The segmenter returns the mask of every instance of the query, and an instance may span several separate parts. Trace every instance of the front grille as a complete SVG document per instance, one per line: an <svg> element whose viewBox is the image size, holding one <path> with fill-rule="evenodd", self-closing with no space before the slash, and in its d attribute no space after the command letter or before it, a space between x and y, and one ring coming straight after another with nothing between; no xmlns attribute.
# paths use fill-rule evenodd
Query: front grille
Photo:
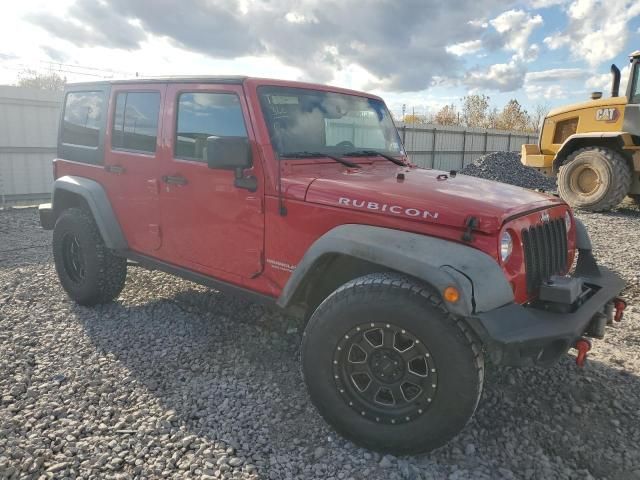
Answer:
<svg viewBox="0 0 640 480"><path fill-rule="evenodd" d="M538 289L542 283L552 275L564 272L567 267L567 239L564 218L548 221L522 230L522 237L526 270L527 292L531 293Z"/></svg>

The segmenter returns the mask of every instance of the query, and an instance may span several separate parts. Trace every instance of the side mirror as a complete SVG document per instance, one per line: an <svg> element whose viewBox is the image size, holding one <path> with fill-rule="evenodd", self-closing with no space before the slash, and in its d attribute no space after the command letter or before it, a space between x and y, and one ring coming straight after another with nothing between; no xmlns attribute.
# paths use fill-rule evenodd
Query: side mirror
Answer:
<svg viewBox="0 0 640 480"><path fill-rule="evenodd" d="M209 168L216 169L225 169L236 170L250 167L252 164L250 141L245 137L234 137L236 136L223 137L211 136L207 138L206 146L207 150L207 163Z"/></svg>

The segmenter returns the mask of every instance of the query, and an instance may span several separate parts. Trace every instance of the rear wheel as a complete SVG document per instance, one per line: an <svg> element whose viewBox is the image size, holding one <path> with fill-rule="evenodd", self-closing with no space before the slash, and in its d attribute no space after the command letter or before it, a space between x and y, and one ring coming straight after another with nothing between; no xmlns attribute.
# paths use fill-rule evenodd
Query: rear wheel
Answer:
<svg viewBox="0 0 640 480"><path fill-rule="evenodd" d="M558 176L558 189L562 198L573 207L596 211L605 211L615 207L624 199L630 189L632 178L631 169L626 159L619 153L611 149L603 147L589 147L574 151L560 168Z"/></svg>
<svg viewBox="0 0 640 480"><path fill-rule="evenodd" d="M89 213L80 208L70 208L61 213L55 224L53 235L53 250L55 266L61 283L68 295L79 304L89 306L102 303L106 303L117 297L124 287L126 276L126 259L115 255L106 247L93 218Z"/></svg>
<svg viewBox="0 0 640 480"><path fill-rule="evenodd" d="M408 277L392 274L371 274L349 282L330 295L313 314L306 328L301 350L303 374L312 400L325 420L344 436L365 447L402 454L429 451L442 445L457 434L471 418L479 400L483 384L484 364L480 347L466 324L448 313L440 300L430 289Z"/></svg>

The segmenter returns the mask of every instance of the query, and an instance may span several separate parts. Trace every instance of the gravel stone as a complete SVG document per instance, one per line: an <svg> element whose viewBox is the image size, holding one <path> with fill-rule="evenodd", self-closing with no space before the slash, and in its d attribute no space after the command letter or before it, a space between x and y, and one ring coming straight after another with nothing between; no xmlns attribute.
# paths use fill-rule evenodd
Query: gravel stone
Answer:
<svg viewBox="0 0 640 480"><path fill-rule="evenodd" d="M323 457L327 453L327 449L323 447L317 447L314 451L314 458L316 461Z"/></svg>
<svg viewBox="0 0 640 480"><path fill-rule="evenodd" d="M531 189L540 189L549 192L553 192L557 190L555 179L548 178L543 174L532 168L526 166L521 163L521 154L514 152L493 152L480 157L463 168L459 173L480 178L491 180Z"/></svg>
<svg viewBox="0 0 640 480"><path fill-rule="evenodd" d="M94 308L79 307L66 297L55 275L51 252L51 233L39 229L37 209L0 210L0 478L108 478L224 478L236 480L287 479L421 480L519 478L532 479L640 479L640 272L637 234L640 230L640 209L627 203L607 214L576 212L589 230L598 261L618 271L628 282L624 295L629 305L623 321L607 329L605 340L595 340L585 369L576 368L574 351L550 369L487 367L484 393L473 419L459 435L434 453L396 458L365 450L336 435L313 409L299 374L299 345L303 329L287 334L292 320L264 307L158 272L130 266L126 287L116 302Z"/></svg>

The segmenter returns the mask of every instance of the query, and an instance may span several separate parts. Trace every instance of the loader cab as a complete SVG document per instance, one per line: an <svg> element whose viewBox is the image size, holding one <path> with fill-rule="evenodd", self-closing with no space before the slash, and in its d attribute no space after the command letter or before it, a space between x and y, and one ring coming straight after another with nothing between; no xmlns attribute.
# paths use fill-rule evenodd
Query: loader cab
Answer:
<svg viewBox="0 0 640 480"><path fill-rule="evenodd" d="M625 108L625 112L623 126L623 131L640 136L640 50L634 52L630 55L631 67L630 75L626 94L628 102Z"/></svg>

